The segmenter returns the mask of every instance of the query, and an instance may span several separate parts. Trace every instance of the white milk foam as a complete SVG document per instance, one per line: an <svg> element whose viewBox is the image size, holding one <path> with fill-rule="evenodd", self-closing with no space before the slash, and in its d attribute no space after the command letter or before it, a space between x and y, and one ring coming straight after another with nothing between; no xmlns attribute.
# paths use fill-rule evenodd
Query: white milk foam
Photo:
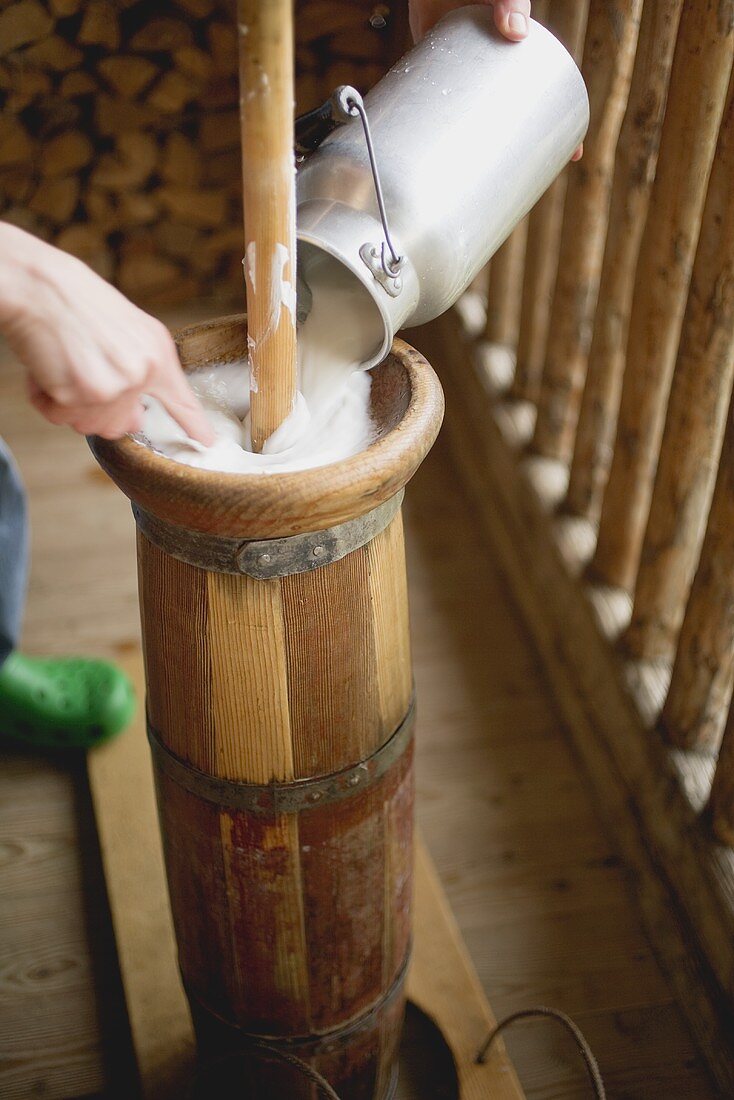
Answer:
<svg viewBox="0 0 734 1100"><path fill-rule="evenodd" d="M360 368L380 344L383 330L377 311L355 279L334 262L318 258L305 273L313 295L312 309L298 332L298 391L293 411L266 442L260 454L252 452L249 423L250 371L247 360L204 368L188 374L188 380L199 397L217 437L210 448L190 439L157 400L146 396L143 429L137 438L169 458L202 469L248 473L287 472L315 467L342 460L368 447L376 433L370 414L371 374ZM284 302L282 307L291 308L291 302Z"/></svg>

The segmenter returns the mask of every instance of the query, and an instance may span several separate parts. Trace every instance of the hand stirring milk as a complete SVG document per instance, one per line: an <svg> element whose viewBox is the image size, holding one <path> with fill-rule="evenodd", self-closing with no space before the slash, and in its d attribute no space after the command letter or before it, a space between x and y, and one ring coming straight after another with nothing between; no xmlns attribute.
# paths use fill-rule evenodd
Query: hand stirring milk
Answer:
<svg viewBox="0 0 734 1100"><path fill-rule="evenodd" d="M247 360L203 368L188 374L188 380L199 397L217 437L209 448L191 439L154 398L145 398L146 410L139 439L169 458L202 469L247 473L269 473L302 470L342 460L368 447L376 432L370 416L371 375L361 367L382 341L383 329L377 310L354 276L328 257L318 254L310 259L306 275L312 294L312 307L298 334L298 367L299 389L294 410L266 442L261 453L252 452L249 427L250 375Z"/></svg>

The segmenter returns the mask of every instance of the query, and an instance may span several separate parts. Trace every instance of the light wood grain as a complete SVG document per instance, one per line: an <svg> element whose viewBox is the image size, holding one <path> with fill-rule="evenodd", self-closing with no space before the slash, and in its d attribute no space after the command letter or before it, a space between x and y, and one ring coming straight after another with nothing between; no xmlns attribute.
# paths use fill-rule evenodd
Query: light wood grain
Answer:
<svg viewBox="0 0 734 1100"><path fill-rule="evenodd" d="M293 124L294 85L292 0L270 0L266 5L254 0L238 0L241 134L245 236L245 268L249 330L248 344L251 376L251 430L253 449L257 451L293 409L297 385L295 295L296 280L295 179Z"/></svg>
<svg viewBox="0 0 734 1100"><path fill-rule="evenodd" d="M630 626L622 639L632 656L648 659L672 658L701 545L715 479L734 374L734 206L731 195L734 172L734 73L731 78L707 195L669 400L647 526L643 541Z"/></svg>
<svg viewBox="0 0 734 1100"><path fill-rule="evenodd" d="M558 268L532 449L541 455L567 460L571 457L587 363L607 229L615 151L627 100L642 8L641 0L623 0L611 4L604 0L590 0L582 69L589 95L590 121L582 160L570 172L561 237Z"/></svg>
<svg viewBox="0 0 734 1100"><path fill-rule="evenodd" d="M141 710L128 733L88 756L88 769L97 826L102 850L117 950L123 975L128 1016L144 1096L153 1100L176 1095L189 1075L194 1062L194 1048L188 1004L178 977L177 951L170 912L150 760ZM132 677L140 700L144 695L143 669L138 657L129 657L125 668Z"/></svg>
<svg viewBox="0 0 734 1100"><path fill-rule="evenodd" d="M627 347L627 357L613 457L601 513L598 544L593 562L593 574L601 581L632 590L638 568L640 551L648 514L665 413L705 197L734 54L734 4L707 0L699 5L685 5L681 15L656 174L639 255Z"/></svg>
<svg viewBox="0 0 734 1100"><path fill-rule="evenodd" d="M609 221L588 365L570 471L565 507L573 514L597 517L608 472L622 382L636 265L652 187L682 0L647 0L643 7L628 102L616 150Z"/></svg>
<svg viewBox="0 0 734 1100"><path fill-rule="evenodd" d="M210 653L209 672L211 679L212 714L215 731L214 773L230 779L262 784L293 779L295 774L290 716L288 702L288 682L284 633L284 619L280 579L261 583L248 577L209 572L205 576L207 598L208 648ZM180 681L179 692L185 693L185 681Z"/></svg>
<svg viewBox="0 0 734 1100"><path fill-rule="evenodd" d="M372 612L373 641L376 658L377 680L376 686L379 697L379 707L386 726L385 731L397 728L407 711L412 691L412 673L408 609L408 597L402 513L398 513L389 526L366 547L369 566L369 584Z"/></svg>
<svg viewBox="0 0 734 1100"><path fill-rule="evenodd" d="M438 877L425 849L419 845L416 872L416 906L420 912L431 916L421 924L416 940L409 984L409 995L416 1005L438 1024L452 1051L459 1076L459 1100L483 1100L489 1094L501 1100L521 1097L523 1093L501 1042L496 1043L486 1065L476 1065L476 1052L495 1022L440 885Z"/></svg>

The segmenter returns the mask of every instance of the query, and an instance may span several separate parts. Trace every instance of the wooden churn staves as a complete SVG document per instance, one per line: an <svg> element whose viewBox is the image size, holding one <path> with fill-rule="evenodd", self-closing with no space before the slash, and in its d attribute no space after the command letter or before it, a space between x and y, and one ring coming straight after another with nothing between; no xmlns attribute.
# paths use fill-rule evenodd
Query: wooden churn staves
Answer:
<svg viewBox="0 0 734 1100"><path fill-rule="evenodd" d="M252 1096L310 1097L313 1087L296 1068L262 1056L261 1042L296 1056L316 1068L346 1100L384 1100L391 1095L404 1002L403 984L410 949L413 795L413 703L401 503L403 488L433 443L443 414L442 390L432 369L419 354L400 341L374 374L371 409L379 437L367 451L327 467L276 475L216 473L178 465L130 439L91 441L96 458L133 502L138 525L139 582L146 671L148 720L181 971L204 1058L235 1050L252 1052L238 1071ZM187 330L178 337L182 361L187 368L243 358L247 347L244 320L227 318Z"/></svg>

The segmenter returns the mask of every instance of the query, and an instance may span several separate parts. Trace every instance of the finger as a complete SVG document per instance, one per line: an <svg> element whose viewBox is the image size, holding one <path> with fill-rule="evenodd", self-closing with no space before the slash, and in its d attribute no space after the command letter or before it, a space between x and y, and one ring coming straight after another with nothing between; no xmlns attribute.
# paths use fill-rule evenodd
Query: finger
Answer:
<svg viewBox="0 0 734 1100"><path fill-rule="evenodd" d="M39 393L31 395L31 402L50 422L59 425L67 425L83 435L97 435L111 439L118 439L129 433L140 431L144 410L137 395L129 394L111 403L105 402L94 405L81 404L71 405L60 404L45 394Z"/></svg>
<svg viewBox="0 0 734 1100"><path fill-rule="evenodd" d="M60 405L46 394L35 384L29 385L29 399L33 407L46 419L53 424L58 425L68 423L67 414L67 408Z"/></svg>
<svg viewBox="0 0 734 1100"><path fill-rule="evenodd" d="M114 440L139 431L142 426L144 410L137 397L131 400L122 401L111 407L103 405L91 410L87 407L79 410L79 415L69 422L73 428L84 435L95 435Z"/></svg>
<svg viewBox="0 0 734 1100"><path fill-rule="evenodd" d="M571 162L577 162L583 157L584 146L582 142L578 147L573 154L571 158Z"/></svg>
<svg viewBox="0 0 734 1100"><path fill-rule="evenodd" d="M150 395L158 398L175 421L182 427L189 437L207 446L211 446L215 440L215 434L196 396L188 383L176 357L175 363L169 362L153 376L147 390Z"/></svg>
<svg viewBox="0 0 734 1100"><path fill-rule="evenodd" d="M494 18L497 29L507 38L512 41L519 41L526 37L529 32L529 22L531 6L530 0L494 0Z"/></svg>

